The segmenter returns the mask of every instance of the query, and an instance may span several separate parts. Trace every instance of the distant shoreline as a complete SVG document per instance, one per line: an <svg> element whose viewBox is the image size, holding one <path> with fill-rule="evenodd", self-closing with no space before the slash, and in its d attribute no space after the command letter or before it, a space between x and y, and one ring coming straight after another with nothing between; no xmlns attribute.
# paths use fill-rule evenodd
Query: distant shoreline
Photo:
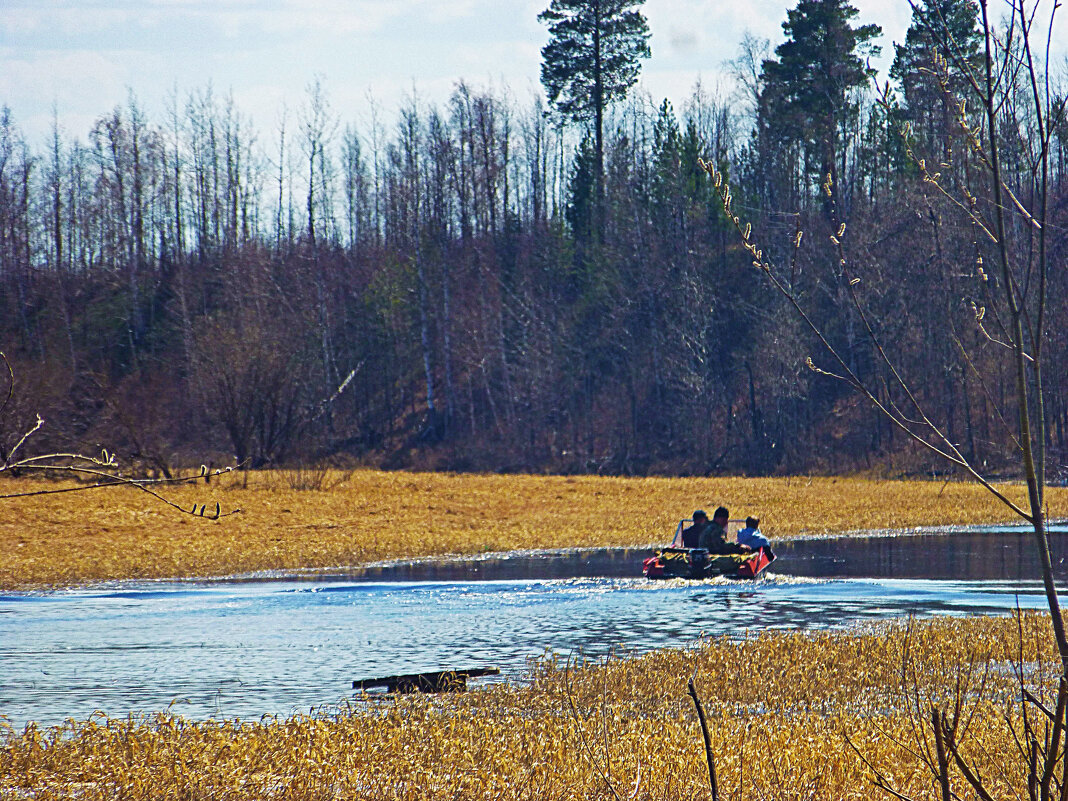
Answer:
<svg viewBox="0 0 1068 801"><path fill-rule="evenodd" d="M756 513L772 539L854 534L981 524L1008 519L1007 509L980 486L958 482L817 477L755 478L652 478L416 473L363 470L333 475L327 490L295 490L286 485L282 472L258 472L229 475L205 485L168 489L167 496L187 509L195 502L244 511L217 521L182 514L138 492L122 488L10 499L0 502L0 590L25 590L70 587L117 579L181 579L323 569L380 562L539 549L643 546L668 540L677 522L697 508L726 503L736 515ZM1068 488L1050 487L1046 495L1052 518L1063 517L1068 507ZM13 492L41 486L25 479L5 479L4 491ZM1008 492L1023 495L1025 489L1002 484Z"/></svg>

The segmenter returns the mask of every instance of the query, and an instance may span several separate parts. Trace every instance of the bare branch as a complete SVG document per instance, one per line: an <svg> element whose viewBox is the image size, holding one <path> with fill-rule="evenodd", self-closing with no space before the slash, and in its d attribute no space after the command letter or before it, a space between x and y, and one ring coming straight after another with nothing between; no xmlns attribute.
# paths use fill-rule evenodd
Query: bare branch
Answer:
<svg viewBox="0 0 1068 801"><path fill-rule="evenodd" d="M198 475L185 477L134 478L122 475L117 457L104 448L99 458L76 452L51 452L14 459L15 455L44 425L42 417L37 415L35 424L23 433L12 449L0 460L0 475L21 471L56 474L71 474L76 477L88 477L92 482L71 487L51 488L0 494L0 500L77 492L116 487L127 487L141 491L183 514L215 520L242 512L240 508L224 511L218 502L210 513L206 504L194 504L192 509L186 509L169 499L153 488L160 485L192 483L202 480L206 482L212 478L232 471L234 466L213 470L201 465ZM0 351L0 359L6 367L9 375L9 389L7 397L0 407L0 413L12 398L14 383L14 372L5 354Z"/></svg>
<svg viewBox="0 0 1068 801"><path fill-rule="evenodd" d="M696 668L688 683L688 692L696 708L702 732L709 775L709 782L712 801L718 801L718 789L714 758L709 731L702 703L695 687L695 681L697 674Z"/></svg>
<svg viewBox="0 0 1068 801"><path fill-rule="evenodd" d="M961 468L1017 515L1029 522L1033 520L1032 515L1010 499L979 472L939 430L923 415L932 434L946 444L946 448L941 448L911 429L903 419L877 397L851 369L839 351L831 343L803 306L793 290L781 281L771 262L748 236L751 226L746 222L744 227L738 216L729 214L731 199L729 186L713 164L699 160L699 165L709 175L734 227L742 236L743 245L753 259L753 265L761 270L774 287L788 302L827 352L839 366L841 373L837 375L824 370L826 374L838 377L860 394L879 412L916 443L945 460ZM899 376L896 380L905 383ZM889 358L884 354L887 363Z"/></svg>

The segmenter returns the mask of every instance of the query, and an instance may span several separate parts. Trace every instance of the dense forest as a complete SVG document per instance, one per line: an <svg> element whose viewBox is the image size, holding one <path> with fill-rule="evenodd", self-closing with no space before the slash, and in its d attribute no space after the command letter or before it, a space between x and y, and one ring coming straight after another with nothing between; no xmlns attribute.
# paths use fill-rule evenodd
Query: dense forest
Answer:
<svg viewBox="0 0 1068 801"><path fill-rule="evenodd" d="M549 62L568 53L544 50L546 98L524 97L459 81L444 107L413 97L387 122L377 110L364 130L348 125L319 80L273 131L257 129L232 100L207 88L169 99L164 117L150 120L136 96L100 117L83 138L55 127L47 146L31 147L7 109L0 113L0 345L15 373L14 395L0 418L0 447L7 452L40 414L46 421L34 448L109 448L145 468L165 473L192 463L271 465L340 461L413 468L621 473L775 473L867 469L903 474L941 468L834 376L819 371L823 348L765 279L732 223L739 214L859 376L875 369L875 355L837 269L845 253L863 279L864 307L913 390L968 457L996 471L1013 433L1005 421L1016 376L999 352L996 320L984 314L989 244L961 204L980 212L989 199L971 186L985 165L973 142L999 137L1005 180L1015 202L1029 209L1048 196L1043 252L1050 262L1044 398L1052 475L1068 460L1068 273L1068 125L1053 117L1049 152L1037 147L1036 120L1018 96L1029 91L1010 70L999 81L1002 128L993 131L967 97L966 63L979 65L982 26L969 0L930 0L917 6L905 43L895 45L888 92L877 90L868 63L881 34L843 0L801 0L785 20L779 44L746 38L730 65L731 81L713 90L699 84L680 110L631 88L649 35L631 16L630 49L598 63L616 83L594 79L595 108L575 105L583 90ZM729 176L730 216L698 159ZM1018 252L1037 248L1033 229L1009 231ZM542 22L567 22L565 10L549 9ZM928 22L935 14L952 36L938 36ZM1049 163L1047 196L1036 165ZM641 3L615 3L635 15Z"/></svg>

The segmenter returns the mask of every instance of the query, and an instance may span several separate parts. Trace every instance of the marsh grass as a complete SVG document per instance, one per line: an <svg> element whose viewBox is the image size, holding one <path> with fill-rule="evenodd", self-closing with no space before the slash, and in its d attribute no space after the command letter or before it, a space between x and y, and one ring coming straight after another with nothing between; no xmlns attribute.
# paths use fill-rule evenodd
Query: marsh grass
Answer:
<svg viewBox="0 0 1068 801"><path fill-rule="evenodd" d="M272 471L225 475L205 487L175 487L171 497L180 504L203 503L206 495L244 513L216 521L175 514L165 506L147 504L136 490L115 489L12 499L0 505L0 588L13 589L47 585L67 585L107 579L183 577L361 564L369 561L514 549L644 545L665 541L677 521L697 508L727 503L736 515L757 514L770 537L807 536L858 530L990 522L1005 519L1005 509L980 487L962 483L822 478L620 478L430 474L360 470L328 473L296 490L286 476ZM1059 487L1046 493L1052 516L1065 513L1068 490ZM29 480L4 478L5 488L31 486ZM1022 490L1008 486L1006 492L1023 496Z"/></svg>
<svg viewBox="0 0 1068 801"><path fill-rule="evenodd" d="M983 674L981 692L967 687L962 697L974 713L964 748L979 759L1000 796L1022 785L1012 732L1016 667L1048 702L1058 666L1047 618L1025 614L1020 623L1008 618L950 619L842 633L774 633L574 667L551 657L531 665L528 682L446 697L360 698L353 707L284 719L192 722L168 713L137 719L92 718L51 729L0 732L0 798L339 799L345 798L574 799L603 798L674 799L707 797L708 776L701 736L685 683L694 673L709 719L721 799L864 799L874 796L872 764L899 790L917 798L934 797L932 776L915 754L923 745L914 710L962 696L959 675ZM1005 514L992 496L974 485L848 479L647 479L423 474L359 471L346 476L328 473L300 490L278 473L255 473L212 481L211 490L247 512L216 523L145 506L136 494L111 491L16 499L0 508L0 585L7 589L115 578L183 576L353 564L374 560L527 548L639 545L663 540L694 507L728 503L736 513L756 513L771 537L807 536L858 530L991 522ZM202 502L203 488L177 488L180 503ZM1064 489L1047 495L1054 517L1064 506Z"/></svg>
<svg viewBox="0 0 1068 801"><path fill-rule="evenodd" d="M0 741L0 798L377 799L588 799L599 798L680 799L707 798L708 777L699 727L685 687L693 672L708 715L722 799L868 799L875 795L867 758L903 791L918 798L933 797L932 779L911 754L917 731L906 701L911 692L933 700L954 694L960 669L981 669L989 676L983 693L967 700L976 710L965 747L980 757L999 798L1019 785L1012 737L1004 723L1012 718L1013 664L1027 664L1033 689L1047 697L1058 665L1047 618L1029 613L1017 618L942 619L908 625L888 624L854 632L768 633L740 640L709 640L692 649L660 651L639 658L569 666L558 658L533 664L528 684L496 687L453 696L415 696L360 701L350 710L282 720L190 722L166 713L143 719L110 719L100 716L48 730L9 731ZM900 667L907 646L914 674L905 687Z"/></svg>

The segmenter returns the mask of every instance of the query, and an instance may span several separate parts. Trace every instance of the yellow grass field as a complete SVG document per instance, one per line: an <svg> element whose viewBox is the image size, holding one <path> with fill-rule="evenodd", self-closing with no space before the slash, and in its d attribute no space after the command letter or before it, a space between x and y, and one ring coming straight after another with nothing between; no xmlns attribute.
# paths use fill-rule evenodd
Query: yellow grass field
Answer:
<svg viewBox="0 0 1068 801"><path fill-rule="evenodd" d="M964 750L978 759L994 798L1025 797L1022 766L1008 721L1020 731L1012 664L1026 665L1029 686L1049 703L1057 664L1046 617L1030 614L1021 618L952 618L839 632L774 632L568 669L559 660L533 663L527 681L456 695L382 698L305 718L194 722L164 713L142 719L93 718L53 729L0 730L0 799L471 799L477 801L520 799L697 799L709 797L702 738L685 682L694 673L708 713L722 799L749 801L868 799L886 797L873 787L870 762L901 792L913 798L935 798L931 774L911 752L924 748L915 708L927 716L930 703L950 706L962 689L969 725ZM174 488L167 495L187 507L196 502L244 511L218 521L190 518L128 488L0 500L0 586L18 589L119 578L215 575L259 570L350 565L374 560L527 548L649 544L669 536L678 517L725 502L736 517L756 513L772 538L1008 520L1011 516L988 493L970 484L820 478L764 479L650 479L424 474L363 471L329 476L329 491L294 491L283 473L231 475L206 486ZM1063 517L1068 496L1061 488L1049 492L1050 514ZM0 493L41 488L41 483L5 480ZM903 684L901 666L906 643L914 661L910 681ZM972 799L957 774L953 791Z"/></svg>
<svg viewBox="0 0 1068 801"><path fill-rule="evenodd" d="M924 749L912 706L926 717L931 701L949 709L959 694L969 727L960 736L964 753L976 759L993 798L1026 798L1020 758L1006 720L1021 728L1011 700L1019 695L1011 665L1027 665L1029 686L1049 704L1051 680L1058 666L1046 617L1030 614L1022 618L945 619L915 624L910 633L902 623L846 633L767 633L740 641L716 640L688 650L669 650L569 671L560 662L537 664L530 683L452 695L387 698L330 715L273 720L194 723L164 714L141 720L95 718L58 729L0 733L0 798L77 799L469 799L473 801L613 799L701 799L709 797L702 738L685 682L694 674L709 717L721 798L736 801L837 801L882 798L857 750L901 792L914 798L935 798L932 777L908 749ZM900 680L906 636L914 667L905 689ZM969 799L958 772L951 788ZM971 683L956 683L971 670Z"/></svg>
<svg viewBox="0 0 1068 801"><path fill-rule="evenodd" d="M120 488L0 500L0 588L13 589L74 584L109 579L226 575L253 571L354 565L376 560L532 548L644 545L667 540L676 521L700 506L710 511L722 502L737 518L753 513L762 518L762 529L773 538L926 525L982 523L1012 519L1009 511L986 491L972 484L913 481L881 481L846 478L627 478L429 474L369 471L327 476L328 490L294 490L283 472L251 473L245 488L243 475L230 474L204 485L167 488L164 494L187 508L197 503L244 511L216 522L183 515L136 490ZM58 485L19 479L0 479L0 495ZM1049 489L1050 514L1063 516L1068 508L1068 489ZM1018 485L1005 490L1021 503L1025 493Z"/></svg>

